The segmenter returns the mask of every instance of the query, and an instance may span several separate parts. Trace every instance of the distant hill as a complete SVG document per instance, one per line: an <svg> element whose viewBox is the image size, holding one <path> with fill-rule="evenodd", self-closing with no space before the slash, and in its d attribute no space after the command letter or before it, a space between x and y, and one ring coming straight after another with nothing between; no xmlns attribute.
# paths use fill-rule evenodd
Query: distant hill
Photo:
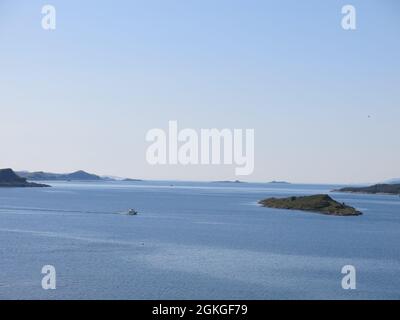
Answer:
<svg viewBox="0 0 400 320"><path fill-rule="evenodd" d="M54 181L52 180L61 181L99 181L104 179L99 176L94 174L88 173L84 171L80 170L72 173L62 174L43 172L42 171L36 172L25 172L27 171L18 172L18 175L28 180L37 181ZM108 178L103 180L109 180Z"/></svg>
<svg viewBox="0 0 400 320"><path fill-rule="evenodd" d="M102 178L100 176L93 174L88 173L84 171L80 170L66 175L66 177L70 180L102 180Z"/></svg>
<svg viewBox="0 0 400 320"><path fill-rule="evenodd" d="M40 184L29 182L28 183L27 179L19 176L11 169L7 168L8 169L0 169L0 187L49 187L48 185Z"/></svg>
<svg viewBox="0 0 400 320"><path fill-rule="evenodd" d="M400 196L400 184L377 184L372 186L364 187L347 187L339 189L332 191L343 192L359 193L376 194L399 194Z"/></svg>
<svg viewBox="0 0 400 320"><path fill-rule="evenodd" d="M115 177L105 176L101 176L94 174L88 173L82 170L80 170L72 173L62 173L64 174L57 173L53 173L40 171L34 172L22 171L16 172L19 176L27 179L33 181L143 181L139 179L131 179L127 178L127 179Z"/></svg>

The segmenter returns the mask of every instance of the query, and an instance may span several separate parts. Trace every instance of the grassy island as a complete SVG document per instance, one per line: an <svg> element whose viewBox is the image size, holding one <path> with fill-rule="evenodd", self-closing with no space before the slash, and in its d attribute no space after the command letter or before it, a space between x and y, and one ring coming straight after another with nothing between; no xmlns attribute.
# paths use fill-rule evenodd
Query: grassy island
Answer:
<svg viewBox="0 0 400 320"><path fill-rule="evenodd" d="M265 207L274 208L294 210L298 210L314 212L328 215L343 216L357 216L363 214L354 208L346 205L346 204L337 202L328 195L322 194L318 194L320 195L302 196L298 197L294 196L286 198L271 198L260 200L258 203Z"/></svg>

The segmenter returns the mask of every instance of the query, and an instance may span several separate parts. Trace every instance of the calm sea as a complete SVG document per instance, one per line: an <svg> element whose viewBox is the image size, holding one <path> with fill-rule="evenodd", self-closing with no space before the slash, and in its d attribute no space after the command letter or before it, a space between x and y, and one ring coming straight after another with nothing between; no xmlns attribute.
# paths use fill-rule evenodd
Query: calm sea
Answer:
<svg viewBox="0 0 400 320"><path fill-rule="evenodd" d="M256 201L269 196L303 195L328 192L338 186L222 183L170 182L103 182L95 183L51 182L53 188L0 189L0 298L7 299L379 299L400 299L400 197L384 195L363 195L331 193L332 197L355 207L365 214L358 217L334 217L305 212L260 208ZM344 290L341 285L342 277L341 270L344 265L353 265L356 269L356 290ZM53 265L56 269L56 290L43 290L41 269L45 265ZM123 215L130 207L140 211L138 216Z"/></svg>

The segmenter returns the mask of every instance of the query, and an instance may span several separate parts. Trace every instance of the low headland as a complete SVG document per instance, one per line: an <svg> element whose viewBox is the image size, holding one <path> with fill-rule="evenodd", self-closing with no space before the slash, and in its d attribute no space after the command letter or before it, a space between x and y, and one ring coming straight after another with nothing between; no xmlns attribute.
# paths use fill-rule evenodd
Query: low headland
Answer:
<svg viewBox="0 0 400 320"><path fill-rule="evenodd" d="M0 187L50 187L49 185L43 184L28 182L27 179L19 176L11 169L7 168L8 169L0 169Z"/></svg>
<svg viewBox="0 0 400 320"><path fill-rule="evenodd" d="M22 171L16 172L17 175L28 180L33 181L82 181L86 182L107 181L125 181L129 182L138 181L143 181L139 179L133 179L127 178L125 179L121 178L117 178L105 176L101 176L94 174L81 170L70 173L55 173L40 171L32 172L26 171Z"/></svg>
<svg viewBox="0 0 400 320"><path fill-rule="evenodd" d="M335 190L332 191L336 192L345 192L354 193L375 194L385 194L396 195L400 195L400 184L378 184L374 185L365 187L347 187Z"/></svg>
<svg viewBox="0 0 400 320"><path fill-rule="evenodd" d="M338 202L333 199L328 195L324 194L317 194L319 195L303 196L298 197L294 196L285 198L269 198L261 200L258 203L265 207L282 209L306 211L336 216L357 216L363 214L354 208L343 203Z"/></svg>

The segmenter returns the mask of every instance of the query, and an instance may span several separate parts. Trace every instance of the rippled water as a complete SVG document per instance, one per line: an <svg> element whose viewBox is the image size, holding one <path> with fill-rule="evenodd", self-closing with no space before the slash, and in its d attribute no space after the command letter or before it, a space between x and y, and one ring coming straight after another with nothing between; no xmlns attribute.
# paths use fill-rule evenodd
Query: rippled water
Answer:
<svg viewBox="0 0 400 320"><path fill-rule="evenodd" d="M325 193L338 186L160 182L52 183L53 188L0 189L0 298L13 299L212 299L400 299L400 197L383 195L330 194L334 198L362 210L365 215L357 217L334 217L304 212L261 208L256 204L257 200L270 196L281 196ZM343 290L341 268L349 264L355 266L357 271L357 290ZM57 290L43 290L41 268L49 264L55 266L57 273ZM137 216L122 215L128 208L135 208L141 213Z"/></svg>

